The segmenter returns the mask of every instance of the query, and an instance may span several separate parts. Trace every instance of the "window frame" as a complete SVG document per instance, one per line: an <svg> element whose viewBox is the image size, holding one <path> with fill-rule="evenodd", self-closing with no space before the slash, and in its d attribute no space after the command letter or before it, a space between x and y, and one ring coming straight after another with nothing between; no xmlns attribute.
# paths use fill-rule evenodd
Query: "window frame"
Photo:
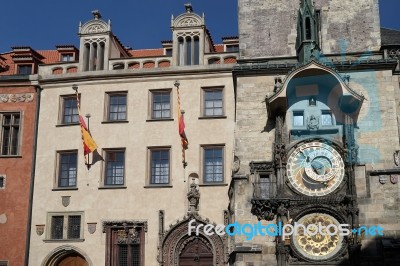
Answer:
<svg viewBox="0 0 400 266"><path fill-rule="evenodd" d="M134 246L138 247L139 255L138 261L140 265L145 265L145 253L147 226L148 228L147 221L103 221L103 232L105 232L106 242L105 248L106 258L106 265L115 266L119 265L119 246ZM135 231L131 231L135 229L138 234L133 240L131 237L124 237L124 235L131 234ZM123 235L122 240L126 242L119 245L118 236L120 231Z"/></svg>
<svg viewBox="0 0 400 266"><path fill-rule="evenodd" d="M210 145L201 145L201 170L202 182L201 180L202 185L221 185L225 184L225 177L226 169L225 171L226 164L225 157L225 144L214 144ZM222 179L217 181L206 181L206 154L206 150L215 150L217 149L221 150L222 154L222 160L221 158L222 166L222 173L217 173L221 175ZM213 167L217 167L214 164ZM214 173L213 176L215 175Z"/></svg>
<svg viewBox="0 0 400 266"><path fill-rule="evenodd" d="M59 106L60 106L59 114L59 118L58 125L65 126L70 126L79 125L79 116L78 107L76 107L76 114L74 113L67 115L70 116L71 116L71 120L74 118L72 118L75 114L77 118L77 121L73 121L69 122L66 123L64 119L65 115L65 100L68 99L75 99L76 104L77 103L76 96L76 94L69 94L67 95L60 95L60 102ZM79 101L81 96L80 94L79 94L78 93Z"/></svg>
<svg viewBox="0 0 400 266"><path fill-rule="evenodd" d="M173 119L172 110L173 112L172 97L172 89L168 88L169 89L161 89L149 90L150 95L149 96L150 101L149 104L149 119L158 121L159 120L169 120ZM156 94L168 94L169 96L169 116L167 117L157 117L154 116L154 107L155 105L154 98ZM161 109L161 115L164 109Z"/></svg>
<svg viewBox="0 0 400 266"><path fill-rule="evenodd" d="M123 123L128 121L128 92L126 91L117 91L113 92L106 92L106 99L105 108L104 121L107 123ZM111 97L113 97L114 96L125 96L125 119L119 119L111 120L110 117ZM123 112L116 112L117 116Z"/></svg>
<svg viewBox="0 0 400 266"><path fill-rule="evenodd" d="M111 148L103 149L103 157L104 159L103 164L102 177L101 188L126 188L126 148L121 147L119 148ZM108 157L111 152L123 152L123 177L122 175L123 180L122 184L107 184L107 175L108 161ZM114 178L117 179L117 175L116 177L112 177Z"/></svg>
<svg viewBox="0 0 400 266"><path fill-rule="evenodd" d="M204 118L226 118L225 113L225 99L224 101L225 95L225 88L222 86L215 86L211 87L202 87L201 105L201 117ZM206 113L207 107L206 109L206 94L209 92L220 92L221 94L221 107L215 107L215 101L217 100L213 100L213 107L211 108L207 108L212 110L213 110L213 114L212 115L207 115ZM221 109L222 114L214 114L215 113L215 109Z"/></svg>
<svg viewBox="0 0 400 266"><path fill-rule="evenodd" d="M304 128L306 126L305 123L305 114L304 110L293 110L292 113L292 124L293 128ZM296 125L295 120L296 122L295 118L296 116L300 116L301 115L303 119L302 120L302 124L300 125Z"/></svg>
<svg viewBox="0 0 400 266"><path fill-rule="evenodd" d="M46 233L46 237L43 242L59 242L63 241L74 242L80 242L84 241L84 212L78 211L80 212L51 212L47 213L47 220ZM79 238L69 238L69 231L70 227L69 222L69 217L73 217L71 216L80 216L80 219ZM53 221L53 217L60 217L63 216L62 238L57 239L53 238L52 239Z"/></svg>
<svg viewBox="0 0 400 266"><path fill-rule="evenodd" d="M321 110L321 119L320 123L322 127L331 127L335 125L335 123L332 111L330 110ZM331 124L325 124L324 121L323 116L325 115L329 115L331 120Z"/></svg>
<svg viewBox="0 0 400 266"><path fill-rule="evenodd" d="M32 75L33 73L33 68L34 70L33 64L17 64L16 74L19 75ZM28 72L25 70L29 69L30 67L30 72ZM24 71L22 71L23 69Z"/></svg>
<svg viewBox="0 0 400 266"><path fill-rule="evenodd" d="M237 43L233 44L226 44L225 47L225 52L230 53L238 53L239 51L239 44Z"/></svg>
<svg viewBox="0 0 400 266"><path fill-rule="evenodd" d="M171 161L171 152L171 146L158 146L154 147L148 147L148 162L147 166L148 170L148 177L146 183L150 186L155 187L166 186L170 186L172 182L171 179L171 175L172 171L171 170L172 166ZM159 182L153 182L153 152L160 152L163 151L168 151L168 174L167 179L168 177L168 182L161 183Z"/></svg>
<svg viewBox="0 0 400 266"><path fill-rule="evenodd" d="M71 53L61 53L60 56L60 61L63 62L71 62L75 61L75 55L72 51ZM64 59L66 56L68 60L64 60Z"/></svg>
<svg viewBox="0 0 400 266"><path fill-rule="evenodd" d="M22 129L22 121L23 117L22 112L18 111L9 111L5 112L0 112L0 157L17 157L21 156ZM4 130L6 127L10 129L8 134L10 139L9 145L7 149L7 153L3 155L3 151L4 147L3 147L5 135ZM15 148L15 153L12 152L14 148L13 147L13 143L15 128L17 128L18 126L18 132L16 138L17 144ZM4 122L4 116L5 116L7 115L11 116L10 124L3 124ZM19 116L19 120L18 124L15 124L14 122L17 115Z"/></svg>
<svg viewBox="0 0 400 266"><path fill-rule="evenodd" d="M57 151L57 159L56 170L55 187L58 191L59 190L77 189L78 185L78 163L79 159L78 154L78 150L59 150L61 151ZM61 156L69 154L73 154L73 152L76 156L75 175L75 186L61 186L61 173L62 167L61 160ZM70 177L68 177L69 181Z"/></svg>

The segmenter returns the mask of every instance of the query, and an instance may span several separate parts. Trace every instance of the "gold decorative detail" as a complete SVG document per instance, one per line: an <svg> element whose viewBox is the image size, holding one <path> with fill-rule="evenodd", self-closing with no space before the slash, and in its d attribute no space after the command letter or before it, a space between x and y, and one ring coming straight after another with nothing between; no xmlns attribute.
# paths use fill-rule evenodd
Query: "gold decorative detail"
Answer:
<svg viewBox="0 0 400 266"><path fill-rule="evenodd" d="M309 235L305 232L303 228L299 228L297 235L293 236L293 240L294 244L299 252L307 258L311 258L317 260L327 259L333 256L340 250L343 237L339 235L337 228L339 223L335 218L327 214L315 213L304 216L297 221L297 224L301 224L305 226L305 228L310 225L317 225L310 227L309 231L316 235ZM325 228L321 230L322 234L314 231L318 228L319 224ZM334 225L336 226L329 226Z"/></svg>

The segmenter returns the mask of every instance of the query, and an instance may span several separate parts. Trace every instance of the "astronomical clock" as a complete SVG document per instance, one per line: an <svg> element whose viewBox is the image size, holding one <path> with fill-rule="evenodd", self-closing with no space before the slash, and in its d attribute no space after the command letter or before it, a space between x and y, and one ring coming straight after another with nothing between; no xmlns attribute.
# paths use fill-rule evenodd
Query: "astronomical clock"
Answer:
<svg viewBox="0 0 400 266"><path fill-rule="evenodd" d="M343 159L336 149L329 145L318 141L314 141L299 145L289 156L287 162L287 176L290 183L298 193L309 196L324 196L329 194L336 190L339 187L343 180L345 171Z"/></svg>

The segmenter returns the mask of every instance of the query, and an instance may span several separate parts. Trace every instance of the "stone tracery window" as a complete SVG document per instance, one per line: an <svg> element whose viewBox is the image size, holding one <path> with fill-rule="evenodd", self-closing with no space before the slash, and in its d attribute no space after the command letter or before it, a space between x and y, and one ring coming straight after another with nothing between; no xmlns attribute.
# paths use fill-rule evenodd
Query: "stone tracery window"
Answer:
<svg viewBox="0 0 400 266"><path fill-rule="evenodd" d="M87 40L84 46L84 52L83 50L84 56L83 55L84 60L84 65L83 69L84 71L88 71L103 70L104 68L105 46L105 39L101 38L93 40Z"/></svg>
<svg viewBox="0 0 400 266"><path fill-rule="evenodd" d="M200 49L199 36L191 34L187 36L180 36L178 39L178 65L199 65Z"/></svg>
<svg viewBox="0 0 400 266"><path fill-rule="evenodd" d="M103 223L103 232L106 233L106 265L115 266L123 266L125 265L140 266L144 265L144 245L145 233L147 230L147 222L125 221L108 221Z"/></svg>

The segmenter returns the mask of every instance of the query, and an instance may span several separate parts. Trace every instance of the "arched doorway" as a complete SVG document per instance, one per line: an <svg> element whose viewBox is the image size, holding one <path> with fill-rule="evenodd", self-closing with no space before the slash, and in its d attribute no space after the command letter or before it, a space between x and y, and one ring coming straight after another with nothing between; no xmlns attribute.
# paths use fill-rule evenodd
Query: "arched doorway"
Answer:
<svg viewBox="0 0 400 266"><path fill-rule="evenodd" d="M227 252L227 248L225 244L227 240L225 236L220 236L214 231L209 235L204 234L200 229L198 236L193 232L188 235L189 227L189 221L193 227L200 225L204 226L211 223L211 222L200 217L198 214L191 213L183 220L178 222L163 234L159 248L159 253L158 260L161 266L219 266L226 265L228 261Z"/></svg>
<svg viewBox="0 0 400 266"><path fill-rule="evenodd" d="M62 259L55 265L60 266L88 266L88 264L84 258L77 254L71 254L73 255L68 255Z"/></svg>
<svg viewBox="0 0 400 266"><path fill-rule="evenodd" d="M179 256L179 266L213 266L213 254L211 249L203 239L196 237L187 244L182 251Z"/></svg>
<svg viewBox="0 0 400 266"><path fill-rule="evenodd" d="M85 252L76 247L68 245L64 245L56 248L49 254L47 256L42 262L41 266L94 266L90 259Z"/></svg>

